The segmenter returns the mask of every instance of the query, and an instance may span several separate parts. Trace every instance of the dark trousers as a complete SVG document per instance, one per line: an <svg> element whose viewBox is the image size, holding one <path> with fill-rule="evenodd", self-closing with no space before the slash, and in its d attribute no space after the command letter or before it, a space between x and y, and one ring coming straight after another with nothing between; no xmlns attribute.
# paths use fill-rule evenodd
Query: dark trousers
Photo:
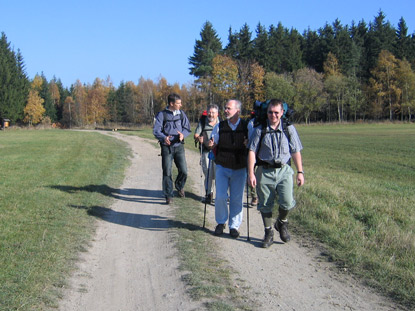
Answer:
<svg viewBox="0 0 415 311"><path fill-rule="evenodd" d="M184 145L181 144L174 147L172 146L161 145L162 167L163 174L162 185L163 193L166 198L170 198L173 197L173 191L172 168L173 160L178 170L178 174L175 181L175 187L177 190L181 190L184 188L187 178L187 166L186 162Z"/></svg>

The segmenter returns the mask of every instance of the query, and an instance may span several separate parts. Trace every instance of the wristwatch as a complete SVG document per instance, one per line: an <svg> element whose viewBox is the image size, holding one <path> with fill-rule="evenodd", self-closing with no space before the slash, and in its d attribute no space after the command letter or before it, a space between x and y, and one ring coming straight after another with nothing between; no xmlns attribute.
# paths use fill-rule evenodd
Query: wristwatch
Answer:
<svg viewBox="0 0 415 311"><path fill-rule="evenodd" d="M303 174L304 175L305 174L304 171L297 171L297 174Z"/></svg>

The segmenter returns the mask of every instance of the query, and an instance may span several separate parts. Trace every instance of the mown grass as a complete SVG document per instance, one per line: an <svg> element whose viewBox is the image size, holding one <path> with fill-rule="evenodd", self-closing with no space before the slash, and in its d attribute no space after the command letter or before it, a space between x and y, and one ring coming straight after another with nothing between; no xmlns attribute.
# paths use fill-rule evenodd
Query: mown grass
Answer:
<svg viewBox="0 0 415 311"><path fill-rule="evenodd" d="M306 178L305 186L296 190L297 208L291 215L293 221L325 244L329 251L331 258L399 302L411 307L415 306L415 148L415 124L390 124L333 125L319 126L298 126L304 148L302 153Z"/></svg>
<svg viewBox="0 0 415 311"><path fill-rule="evenodd" d="M83 251L87 246L94 227L93 222L94 218L90 216L96 207L108 207L110 203L104 192L118 186L123 179L125 166L128 162L126 145L117 140L95 133L53 130L33 131L0 131L0 298L0 310L41 310L57 306L57 299L79 251Z"/></svg>

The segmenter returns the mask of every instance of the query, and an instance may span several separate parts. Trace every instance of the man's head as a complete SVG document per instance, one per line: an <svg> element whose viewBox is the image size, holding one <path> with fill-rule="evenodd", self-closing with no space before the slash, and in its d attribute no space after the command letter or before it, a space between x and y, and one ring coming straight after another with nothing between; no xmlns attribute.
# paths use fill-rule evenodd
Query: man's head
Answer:
<svg viewBox="0 0 415 311"><path fill-rule="evenodd" d="M180 110L182 104L181 102L181 98L178 94L174 93L168 95L168 108L173 111L176 110Z"/></svg>
<svg viewBox="0 0 415 311"><path fill-rule="evenodd" d="M272 99L269 103L267 110L267 115L269 122L270 125L278 125L282 117L284 112L283 107L283 103L281 100L277 99Z"/></svg>
<svg viewBox="0 0 415 311"><path fill-rule="evenodd" d="M212 105L208 105L207 110L207 117L210 123L216 120L218 116L218 106L214 104L210 104Z"/></svg>
<svg viewBox="0 0 415 311"><path fill-rule="evenodd" d="M239 117L241 111L241 107L242 105L240 101L232 99L227 102L225 106L225 115L228 120L236 122Z"/></svg>

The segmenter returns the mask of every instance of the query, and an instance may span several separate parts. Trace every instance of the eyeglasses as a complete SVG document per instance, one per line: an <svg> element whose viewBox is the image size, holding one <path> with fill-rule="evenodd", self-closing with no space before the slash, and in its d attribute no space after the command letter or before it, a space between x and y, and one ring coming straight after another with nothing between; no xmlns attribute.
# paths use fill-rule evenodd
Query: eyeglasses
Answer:
<svg viewBox="0 0 415 311"><path fill-rule="evenodd" d="M276 115L280 114L280 112L272 111L268 111L267 113L271 115L273 114Z"/></svg>

